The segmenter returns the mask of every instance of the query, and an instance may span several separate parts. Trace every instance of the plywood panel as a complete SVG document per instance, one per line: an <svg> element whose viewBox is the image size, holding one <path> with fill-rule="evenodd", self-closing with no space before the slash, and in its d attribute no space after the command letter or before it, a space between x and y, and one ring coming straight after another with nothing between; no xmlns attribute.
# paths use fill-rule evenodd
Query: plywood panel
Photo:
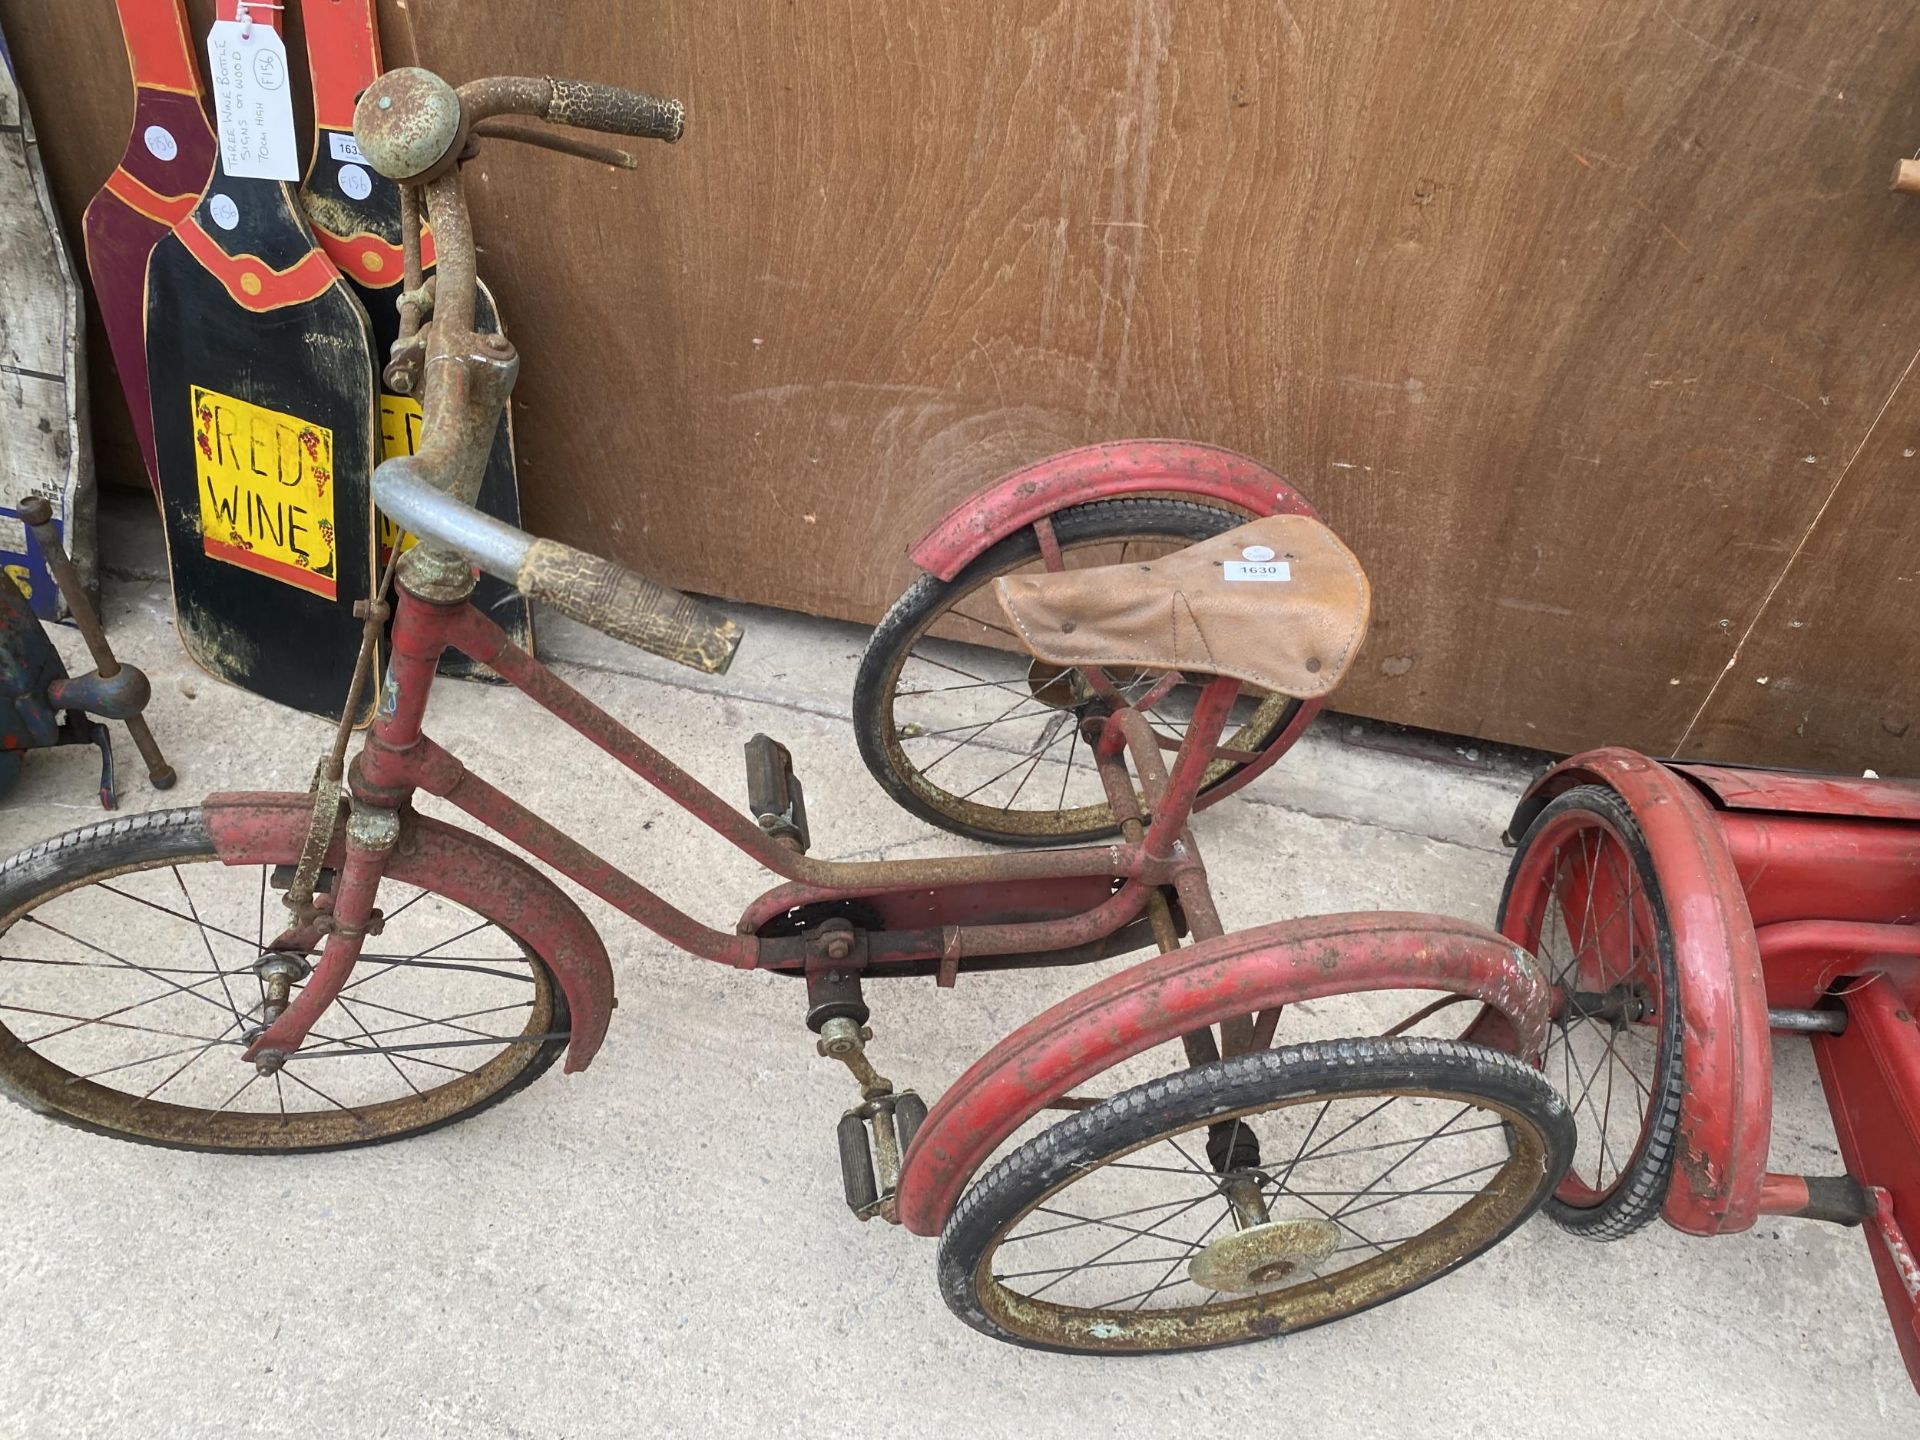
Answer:
<svg viewBox="0 0 1920 1440"><path fill-rule="evenodd" d="M527 509L533 525L698 590L857 618L874 617L908 577L903 545L946 506L1001 469L1066 444L1149 432L1191 436L1248 450L1303 486L1367 563L1376 583L1376 629L1339 704L1408 722L1565 749L1605 740L1810 763L1845 758L1834 730L1693 724L1910 358L1920 330L1920 210L1885 193L1891 158L1920 146L1920 14L1888 0L1289 0L811 0L528 7L499 0L417 0L386 8L388 44L457 78L510 68L617 80L684 95L689 136L627 176L496 145L470 171L487 264L525 358L518 413ZM56 183L93 185L110 164L120 118L50 160ZM0 17L30 10L49 44L95 8L0 0ZM1846 482L1866 496L1898 481L1871 447Z"/></svg>
<svg viewBox="0 0 1920 1440"><path fill-rule="evenodd" d="M1685 753L1732 755L1769 754L1787 747L1846 770L1912 775L1920 769L1920 685L1915 685L1920 632L1920 384L1909 370L1890 394L1885 412L1832 487L1831 497L1750 625L1680 748Z"/></svg>

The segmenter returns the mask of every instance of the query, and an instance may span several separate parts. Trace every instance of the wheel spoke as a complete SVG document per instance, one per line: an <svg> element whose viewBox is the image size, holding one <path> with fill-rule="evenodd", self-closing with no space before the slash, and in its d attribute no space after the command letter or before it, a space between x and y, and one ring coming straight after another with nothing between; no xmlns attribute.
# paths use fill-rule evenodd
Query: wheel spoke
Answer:
<svg viewBox="0 0 1920 1440"><path fill-rule="evenodd" d="M1471 1103L1465 1104L1447 1121L1384 1171L1372 1182L1352 1198L1356 1201L1398 1170L1436 1138L1447 1131L1458 1119L1463 1117L1474 1108ZM1335 1215L1343 1214L1352 1208L1353 1200L1343 1207Z"/></svg>
<svg viewBox="0 0 1920 1440"><path fill-rule="evenodd" d="M81 1023L96 1023L166 998L175 993L189 995L228 1015L237 1015L237 1009L222 1005L211 997L198 993L200 987L224 978L225 972L218 972L190 985L182 985L139 965L28 914L21 919L52 931L71 941L158 981L169 988ZM40 1036L41 1041L54 1036Z"/></svg>
<svg viewBox="0 0 1920 1440"><path fill-rule="evenodd" d="M116 1021L109 1017L88 1017L8 1003L0 1003L0 1011L29 1015L44 1018L78 1022L33 1038L21 1040L21 1044L30 1048L85 1026L97 1025L111 1029L133 1031L199 1042L207 1037L126 1022Z"/></svg>
<svg viewBox="0 0 1920 1440"><path fill-rule="evenodd" d="M210 969L218 976L230 1010L237 1022L240 1017L239 1007L233 997L225 974L213 950L206 926L201 920L177 863L169 867L179 888L207 954Z"/></svg>
<svg viewBox="0 0 1920 1440"><path fill-rule="evenodd" d="M1133 1233L1148 1233L1115 1223L1119 1220L1183 1204L1186 1197L1123 1210L1109 1217L1087 1217L1045 1206L1036 1206L1033 1213L1068 1219L1071 1223L1018 1235L1009 1235L1002 1240L1003 1244L1036 1239L1087 1226L1100 1226Z"/></svg>
<svg viewBox="0 0 1920 1440"><path fill-rule="evenodd" d="M1094 1261L1103 1260L1142 1237L1167 1238L1159 1233L1162 1227L1216 1196L1210 1192L1196 1198L1164 1218L1143 1230L1133 1233L1093 1257ZM1032 1292L1032 1298L1036 1298L1045 1291L1062 1282L1067 1276L1063 1275Z"/></svg>
<svg viewBox="0 0 1920 1440"><path fill-rule="evenodd" d="M370 1043L375 1041L375 1035L367 1027L353 1007L353 1002L347 1000L343 997L339 997L341 1011ZM397 1077L416 1095L420 1094L419 1088L402 1069L389 1052L385 1057L389 1066Z"/></svg>
<svg viewBox="0 0 1920 1440"><path fill-rule="evenodd" d="M1188 1246L1187 1250L1166 1267L1155 1286L1135 1301L1133 1307L1137 1312L1155 1294L1183 1283L1187 1277L1173 1278L1181 1264L1203 1248L1207 1239L1229 1219L1233 1212L1231 1206L1223 1204L1221 1214ZM1125 1300L1113 1303L1124 1304Z"/></svg>
<svg viewBox="0 0 1920 1440"><path fill-rule="evenodd" d="M214 932L233 940L244 947L255 948L246 938L217 926L211 925L151 900L121 889L105 881L99 881L98 887L120 898L198 927L203 931L210 929Z"/></svg>

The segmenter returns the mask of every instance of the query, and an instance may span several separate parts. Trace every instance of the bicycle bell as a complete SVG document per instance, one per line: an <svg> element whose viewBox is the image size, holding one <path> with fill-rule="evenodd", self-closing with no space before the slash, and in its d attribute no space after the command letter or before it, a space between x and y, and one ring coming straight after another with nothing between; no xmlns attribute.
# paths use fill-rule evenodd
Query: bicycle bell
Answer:
<svg viewBox="0 0 1920 1440"><path fill-rule="evenodd" d="M404 67L384 73L363 92L355 108L354 139L370 164L385 177L403 184L420 184L436 178L451 166L463 146L466 127L457 90L437 75L420 67Z"/></svg>

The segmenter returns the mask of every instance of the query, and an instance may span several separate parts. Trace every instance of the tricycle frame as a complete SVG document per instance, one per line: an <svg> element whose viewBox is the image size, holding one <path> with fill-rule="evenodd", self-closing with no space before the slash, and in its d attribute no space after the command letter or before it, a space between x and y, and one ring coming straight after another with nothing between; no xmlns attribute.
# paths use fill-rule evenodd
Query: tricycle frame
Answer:
<svg viewBox="0 0 1920 1440"><path fill-rule="evenodd" d="M353 807L322 959L300 997L249 1045L250 1060L292 1053L344 985L375 915L374 901L386 857L399 842L416 789L445 800L686 952L730 967L802 973L830 968L875 977L935 973L947 985L964 969L1078 963L1142 947L1156 928L1170 945L1170 917L1156 914L1147 928L1136 924L1172 891L1196 936L1220 934L1200 855L1185 823L1236 696L1238 682L1212 677L1201 689L1185 743L1167 769L1151 730L1135 710L1123 708L1092 724L1091 748L1126 838L1115 844L976 857L847 863L817 860L788 848L518 647L465 600L424 599L412 589L403 562L389 669L375 718L349 776ZM439 656L449 645L490 666L506 681L784 881L751 904L732 933L712 929L470 771L422 730ZM879 929L766 934L768 924L805 905L846 899L872 903L889 922ZM284 824L284 807L263 804L267 797L215 796L208 803L225 835L243 835L249 805L271 826ZM591 994L571 992L577 1038L605 1028ZM1138 768L1144 812L1124 756ZM937 923L893 924L910 916Z"/></svg>

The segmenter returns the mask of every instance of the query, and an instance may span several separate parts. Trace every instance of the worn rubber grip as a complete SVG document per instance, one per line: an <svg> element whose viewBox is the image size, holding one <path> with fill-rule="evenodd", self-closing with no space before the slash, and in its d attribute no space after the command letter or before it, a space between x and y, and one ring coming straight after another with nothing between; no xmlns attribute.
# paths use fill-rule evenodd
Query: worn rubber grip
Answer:
<svg viewBox="0 0 1920 1440"><path fill-rule="evenodd" d="M681 101L603 84L547 77L553 93L545 118L555 122L585 129L673 143L681 137L685 122L685 109Z"/></svg>
<svg viewBox="0 0 1920 1440"><path fill-rule="evenodd" d="M726 671L744 632L738 625L717 612L668 587L657 584L614 563L551 540L537 539L528 548L515 580L524 595L543 601L581 624L680 664L712 674Z"/></svg>

